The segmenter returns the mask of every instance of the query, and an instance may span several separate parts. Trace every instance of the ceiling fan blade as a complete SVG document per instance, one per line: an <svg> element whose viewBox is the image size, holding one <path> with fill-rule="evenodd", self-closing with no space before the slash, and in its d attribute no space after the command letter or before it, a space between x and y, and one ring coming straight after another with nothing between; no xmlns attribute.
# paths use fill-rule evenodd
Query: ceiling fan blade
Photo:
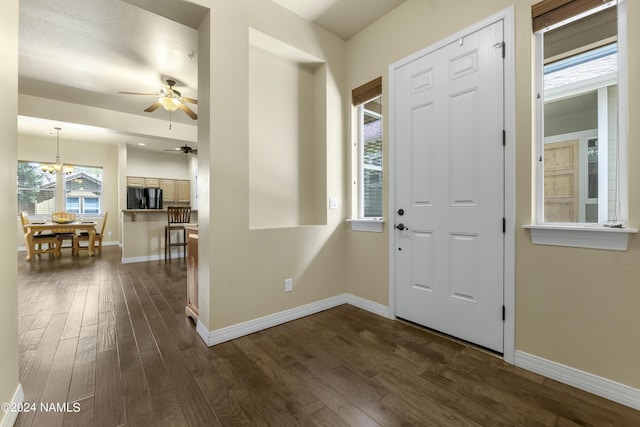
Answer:
<svg viewBox="0 0 640 427"><path fill-rule="evenodd" d="M122 91L117 93L124 94L138 95L149 96L159 96L156 94L146 93L128 92L127 92Z"/></svg>
<svg viewBox="0 0 640 427"><path fill-rule="evenodd" d="M183 111L190 117L194 120L198 119L197 118L197 114L183 103L181 103L177 106Z"/></svg>
<svg viewBox="0 0 640 427"><path fill-rule="evenodd" d="M190 154L198 155L196 154L198 154L198 150L196 149L192 149L190 152Z"/></svg>
<svg viewBox="0 0 640 427"><path fill-rule="evenodd" d="M159 108L161 105L161 103L160 102L156 102L144 110L146 112L152 112Z"/></svg>
<svg viewBox="0 0 640 427"><path fill-rule="evenodd" d="M196 99L185 97L180 98L185 102L191 103L194 104L198 104L198 103L197 99Z"/></svg>

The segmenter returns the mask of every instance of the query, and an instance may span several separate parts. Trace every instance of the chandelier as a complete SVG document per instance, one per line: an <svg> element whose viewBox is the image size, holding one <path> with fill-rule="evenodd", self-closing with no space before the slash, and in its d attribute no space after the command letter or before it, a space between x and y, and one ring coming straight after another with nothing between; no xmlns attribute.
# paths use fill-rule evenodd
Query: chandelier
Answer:
<svg viewBox="0 0 640 427"><path fill-rule="evenodd" d="M56 162L53 164L42 164L41 168L43 172L50 173L57 173L62 171L66 174L69 174L73 172L73 165L64 165L61 161L59 153L59 131L62 129L59 127L55 127L56 133L56 141L57 147L56 158Z"/></svg>

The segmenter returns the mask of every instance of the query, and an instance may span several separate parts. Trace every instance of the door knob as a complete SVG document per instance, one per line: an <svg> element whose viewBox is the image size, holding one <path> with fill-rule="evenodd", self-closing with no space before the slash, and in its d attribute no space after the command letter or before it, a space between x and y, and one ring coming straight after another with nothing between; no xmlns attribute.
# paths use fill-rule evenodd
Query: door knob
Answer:
<svg viewBox="0 0 640 427"><path fill-rule="evenodd" d="M408 230L408 228L404 226L405 225L401 223L397 225L396 228L401 231L404 230Z"/></svg>

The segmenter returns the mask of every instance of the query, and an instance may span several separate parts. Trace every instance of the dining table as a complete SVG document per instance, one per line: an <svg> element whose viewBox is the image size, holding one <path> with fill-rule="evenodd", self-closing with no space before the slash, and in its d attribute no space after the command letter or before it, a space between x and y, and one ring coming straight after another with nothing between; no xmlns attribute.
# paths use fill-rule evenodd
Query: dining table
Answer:
<svg viewBox="0 0 640 427"><path fill-rule="evenodd" d="M53 230L57 233L75 233L76 231L87 232L89 237L88 256L94 256L94 241L96 233L96 221L81 221L79 222L64 222L60 223L56 222L30 223L25 225L25 234L24 236L27 253L26 260L29 261L34 253L36 241L34 242L33 236L40 232L44 232Z"/></svg>

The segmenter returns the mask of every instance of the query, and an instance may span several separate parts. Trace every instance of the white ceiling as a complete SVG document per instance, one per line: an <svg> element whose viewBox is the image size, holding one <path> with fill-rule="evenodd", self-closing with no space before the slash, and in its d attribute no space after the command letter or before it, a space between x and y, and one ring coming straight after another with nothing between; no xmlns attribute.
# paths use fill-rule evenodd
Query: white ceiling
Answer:
<svg viewBox="0 0 640 427"><path fill-rule="evenodd" d="M405 1L406 0L272 0L307 20L313 22L346 41Z"/></svg>
<svg viewBox="0 0 640 427"><path fill-rule="evenodd" d="M167 78L178 81L176 87L184 97L197 98L197 30L208 9L180 0L19 0L20 8L19 69L20 115L18 130L20 134L50 135L56 125L62 127L61 138L136 145L144 143L148 149L162 150L183 145L186 140L196 149L196 123L179 110L171 114L161 108L151 113L142 111L156 101L156 97L119 94L120 91L156 94ZM272 0L346 40L400 4L405 0ZM44 98L85 106L97 114L108 112L133 117L137 125L130 129L84 126L38 106L48 104L32 97ZM148 132L143 129L147 123L152 130ZM169 118L173 124L169 130Z"/></svg>

